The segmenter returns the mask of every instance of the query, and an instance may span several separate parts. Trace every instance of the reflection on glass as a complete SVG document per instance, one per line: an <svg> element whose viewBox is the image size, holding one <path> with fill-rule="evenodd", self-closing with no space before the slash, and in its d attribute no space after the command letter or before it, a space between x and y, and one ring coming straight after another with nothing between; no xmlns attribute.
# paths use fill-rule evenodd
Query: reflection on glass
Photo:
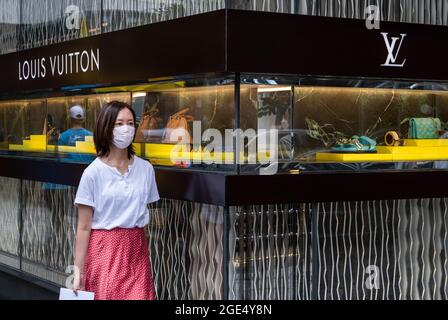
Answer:
<svg viewBox="0 0 448 320"><path fill-rule="evenodd" d="M243 85L241 88L241 128L248 137L244 142L242 152L244 152L244 161L248 163L251 152L257 148L257 159L260 160L264 157L270 156L271 148L274 142L270 143L270 138L272 131L276 131L278 135L278 143L276 152L279 159L284 159L291 160L292 156L292 137L291 133L292 123L292 106L293 92L291 86L273 85L265 85ZM251 130L255 131L255 135L250 135ZM263 146L263 141L266 141L267 146Z"/></svg>
<svg viewBox="0 0 448 320"><path fill-rule="evenodd" d="M63 159L72 161L87 162L93 158L84 154L92 152L86 146L92 139L93 135L92 131L85 128L86 114L86 99L83 97L63 97L61 98L53 98L47 100L48 109L46 125L47 131L46 133L49 153L52 151L58 154Z"/></svg>
<svg viewBox="0 0 448 320"><path fill-rule="evenodd" d="M25 102L14 101L10 102L2 102L0 105L3 118L2 124L2 133L4 136L4 140L5 148L8 149L8 144L17 144L22 143L23 138L24 134L24 127L23 118L22 114L25 107Z"/></svg>
<svg viewBox="0 0 448 320"><path fill-rule="evenodd" d="M395 131L404 138L409 136L409 118L436 118L436 98L438 92L418 90L392 89L348 88L322 87L296 87L295 114L295 123L298 130L296 142L299 149L299 158L306 159L314 153L327 150L333 146L339 138L349 138L355 136L367 136L375 140L381 145L387 131ZM440 92L440 95L447 95L447 93Z"/></svg>
<svg viewBox="0 0 448 320"><path fill-rule="evenodd" d="M448 86L442 83L417 83L360 79L348 79L258 75L243 75L240 90L240 120L235 122L235 88L233 75L225 76L195 77L105 88L97 88L84 95L0 102L0 146L2 153L55 158L60 160L88 163L96 156L93 135L95 123L102 107L112 100L124 101L132 105L136 113L136 137L134 145L137 155L150 160L154 165L205 170L233 171L239 161L241 171L257 173L264 166L274 163L279 165L278 171L386 169L448 168ZM432 138L412 137L412 132L420 130L415 123L430 125ZM398 137L390 145L385 142L386 134L392 132ZM239 122L241 132L234 131Z"/></svg>
<svg viewBox="0 0 448 320"><path fill-rule="evenodd" d="M4 150L36 152L46 152L46 142L43 133L45 129L44 126L46 114L46 105L45 100L37 100L22 101L0 102L0 109L2 121L0 125L1 141L1 148Z"/></svg>
<svg viewBox="0 0 448 320"><path fill-rule="evenodd" d="M86 111L87 115L85 121L85 125L88 130L93 131L98 117L100 113L102 107L108 103L115 100L124 102L130 104L131 102L131 97L130 93L110 93L108 94L94 94L86 96L87 102L87 109Z"/></svg>
<svg viewBox="0 0 448 320"><path fill-rule="evenodd" d="M56 146L59 145L76 147L76 141L84 141L84 137L79 137L75 135L72 129L82 128L82 126L85 120L85 101L81 98L55 98L51 99L48 99L47 130L48 144Z"/></svg>
<svg viewBox="0 0 448 320"><path fill-rule="evenodd" d="M326 169L330 170L384 169L448 168L448 135L447 131L448 111L448 86L440 83L419 83L327 78L311 78L243 75L241 90L241 126L243 130L256 129L258 138L264 130L277 130L279 134L275 149L279 152L276 159L280 165L279 171ZM244 159L244 171L254 171L261 166L260 157L256 166ZM385 138L389 132L398 138L389 144ZM250 140L243 145L250 148Z"/></svg>
<svg viewBox="0 0 448 320"><path fill-rule="evenodd" d="M69 110L69 118L70 128L60 134L58 141L58 145L72 146L76 146L76 142L80 141L85 142L88 135L89 137L94 136L92 132L87 130L84 128L85 118L85 108L81 105L77 104L72 106Z"/></svg>
<svg viewBox="0 0 448 320"><path fill-rule="evenodd" d="M0 150L15 154L19 152L23 155L27 154L31 156L37 152L34 156L42 156L42 153L52 154L61 160L89 163L93 160L96 153L93 138L94 125L102 106L106 103L113 100L120 100L130 103L130 93L118 93L116 94L101 94L85 96L50 98L46 100L36 99L0 102Z"/></svg>
<svg viewBox="0 0 448 320"><path fill-rule="evenodd" d="M136 88L132 95L132 105L137 114L136 144L142 144L142 151L143 155L157 165L182 167L211 168L226 170L233 168L234 156L232 146L226 146L224 139L227 129L233 130L234 98L234 85L226 84L227 80L223 79L211 79L205 81L202 86L186 81L143 86ZM182 145L182 151L175 154L176 145ZM207 134L211 132L215 133L215 141ZM212 150L207 150L213 140ZM211 161L212 156L217 161ZM229 161L226 163L226 156ZM210 160L205 164L205 160Z"/></svg>

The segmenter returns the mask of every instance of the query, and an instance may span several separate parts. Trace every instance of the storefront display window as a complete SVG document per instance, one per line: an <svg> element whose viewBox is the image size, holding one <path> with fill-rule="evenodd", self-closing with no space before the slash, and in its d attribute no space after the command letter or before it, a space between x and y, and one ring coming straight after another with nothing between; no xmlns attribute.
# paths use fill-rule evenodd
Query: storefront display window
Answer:
<svg viewBox="0 0 448 320"><path fill-rule="evenodd" d="M4 151L23 151L26 144L26 149L32 152L45 152L45 139L42 140L44 129L46 110L46 104L45 100L39 99L34 99L30 100L23 100L0 102L0 110L2 122L0 131L1 133L1 149Z"/></svg>
<svg viewBox="0 0 448 320"><path fill-rule="evenodd" d="M247 75L243 77L241 89L241 120L242 128L256 127L259 132L261 129L278 131L278 142L277 146L280 169L284 171L299 170L331 170L390 169L443 168L448 157L448 142L446 133L448 88L445 84L428 82L387 81L360 79L344 79L308 77L274 77ZM255 166L244 163L245 171L253 171Z"/></svg>
<svg viewBox="0 0 448 320"><path fill-rule="evenodd" d="M234 76L200 76L114 87L95 88L83 94L41 99L37 98L0 102L1 153L11 156L49 157L61 161L91 162L95 154L93 138L94 124L102 106L113 100L125 101L133 106L137 115L136 137L134 147L137 155L150 160L156 165L187 169L233 171L238 164L242 173L258 173L261 168L277 163L279 173L327 170L406 169L443 169L448 167L448 136L447 132L448 112L448 86L442 83L427 82L388 81L369 79L348 79L325 77L270 76L245 74L241 78L239 107L235 103ZM235 121L237 106L240 114L239 122Z"/></svg>
<svg viewBox="0 0 448 320"><path fill-rule="evenodd" d="M148 159L156 165L180 168L233 171L235 160L233 143L227 145L224 140L227 131L233 131L234 126L235 102L234 97L235 89L233 76L208 78L198 77L185 79L124 86L92 89L89 94L73 95L51 98L0 102L0 110L3 154L10 156L22 156L54 159L60 161L90 163L96 154L93 137L94 127L101 108L107 103L114 100L129 103L136 110L136 136L134 147L137 155ZM220 148L206 149L214 139L208 132L218 133L223 139Z"/></svg>
<svg viewBox="0 0 448 320"><path fill-rule="evenodd" d="M225 137L226 130L233 130L234 124L234 87L232 78L224 79L215 79L211 78L150 85L133 88L133 106L139 116L138 125L135 143L143 145L142 153L155 164L185 168L190 168L228 170L234 166L234 155L232 146L227 146L221 142L221 149L206 150L211 138L206 135L211 130L218 132L221 137Z"/></svg>

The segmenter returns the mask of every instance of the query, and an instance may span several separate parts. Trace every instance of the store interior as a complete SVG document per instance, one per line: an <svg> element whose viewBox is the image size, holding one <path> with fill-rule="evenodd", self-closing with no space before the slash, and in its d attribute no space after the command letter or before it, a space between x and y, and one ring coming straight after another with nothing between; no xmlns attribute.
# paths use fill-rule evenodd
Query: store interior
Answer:
<svg viewBox="0 0 448 320"><path fill-rule="evenodd" d="M448 85L430 82L385 81L370 79L352 79L258 75L241 76L241 81L237 86L233 75L217 76L195 76L127 85L84 89L72 88L57 93L33 94L32 98L18 98L14 100L0 100L0 149L2 155L14 157L40 157L61 161L89 163L95 155L93 132L96 119L102 107L108 102L117 100L129 103L137 113L135 148L136 154L151 161L154 165L182 169L214 171L250 173L255 172L269 161L278 161L281 173L293 173L297 171L393 169L448 169ZM63 132L77 126L90 132L83 139L69 144L61 139ZM85 111L81 122L70 119L70 109L78 105Z"/></svg>

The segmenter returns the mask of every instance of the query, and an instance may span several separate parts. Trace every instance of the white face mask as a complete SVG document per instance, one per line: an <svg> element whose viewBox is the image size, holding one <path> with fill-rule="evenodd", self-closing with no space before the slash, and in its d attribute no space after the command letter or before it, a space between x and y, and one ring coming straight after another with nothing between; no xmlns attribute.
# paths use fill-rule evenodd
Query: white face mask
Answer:
<svg viewBox="0 0 448 320"><path fill-rule="evenodd" d="M134 139L135 133L135 127L126 125L123 126L115 127L113 133L113 143L117 148L122 149L127 149L132 143Z"/></svg>

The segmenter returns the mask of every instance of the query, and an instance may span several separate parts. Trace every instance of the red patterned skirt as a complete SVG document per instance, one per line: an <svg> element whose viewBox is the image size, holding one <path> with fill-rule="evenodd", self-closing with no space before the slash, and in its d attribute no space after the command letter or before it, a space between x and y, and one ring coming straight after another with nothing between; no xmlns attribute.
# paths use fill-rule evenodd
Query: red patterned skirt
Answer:
<svg viewBox="0 0 448 320"><path fill-rule="evenodd" d="M105 230L92 230L91 232L85 266L85 287L87 291L95 293L95 300L155 300L155 294L147 243L144 230L140 228L128 229L117 228L109 231Z"/></svg>

